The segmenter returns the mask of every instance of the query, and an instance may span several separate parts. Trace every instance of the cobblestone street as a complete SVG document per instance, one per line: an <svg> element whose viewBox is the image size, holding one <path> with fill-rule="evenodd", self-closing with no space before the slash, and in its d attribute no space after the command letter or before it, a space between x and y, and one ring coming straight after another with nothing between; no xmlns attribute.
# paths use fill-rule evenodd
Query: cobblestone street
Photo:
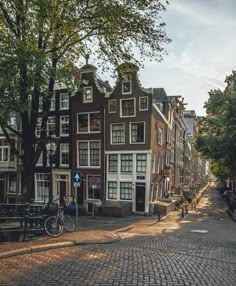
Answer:
<svg viewBox="0 0 236 286"><path fill-rule="evenodd" d="M158 223L154 222L145 227L140 223L119 231L122 238L119 242L101 245L97 244L51 250L1 259L0 280L2 285L110 285L115 286L130 285L176 285L212 285L231 286L236 285L236 223L232 221L225 210L224 204L217 191L211 188L205 195L199 204L197 210L192 212L179 222L172 221L170 216L168 220Z"/></svg>

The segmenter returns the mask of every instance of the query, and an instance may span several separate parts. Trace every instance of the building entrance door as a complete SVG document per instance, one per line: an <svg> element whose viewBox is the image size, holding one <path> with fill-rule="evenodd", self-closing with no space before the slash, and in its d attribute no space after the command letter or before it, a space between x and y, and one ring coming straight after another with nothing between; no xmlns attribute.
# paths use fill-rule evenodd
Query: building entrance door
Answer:
<svg viewBox="0 0 236 286"><path fill-rule="evenodd" d="M144 212L145 210L145 183L136 183L136 211L139 212Z"/></svg>

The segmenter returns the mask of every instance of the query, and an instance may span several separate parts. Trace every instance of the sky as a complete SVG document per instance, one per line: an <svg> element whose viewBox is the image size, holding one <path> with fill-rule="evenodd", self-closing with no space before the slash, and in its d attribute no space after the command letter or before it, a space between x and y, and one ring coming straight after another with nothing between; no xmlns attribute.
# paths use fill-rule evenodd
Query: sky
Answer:
<svg viewBox="0 0 236 286"><path fill-rule="evenodd" d="M167 25L166 28L167 35L173 40L167 47L168 55L164 56L164 60L160 63L146 61L144 65L144 69L140 69L139 76L143 87L163 87L168 95L180 95L184 97L184 102L188 103L186 109L196 110L197 115L204 115L205 111L203 107L204 103L208 98L208 92L212 89L224 89L225 85L224 81L226 76L236 69L236 0L170 0L170 5L167 6L167 11L163 14L162 18Z"/></svg>

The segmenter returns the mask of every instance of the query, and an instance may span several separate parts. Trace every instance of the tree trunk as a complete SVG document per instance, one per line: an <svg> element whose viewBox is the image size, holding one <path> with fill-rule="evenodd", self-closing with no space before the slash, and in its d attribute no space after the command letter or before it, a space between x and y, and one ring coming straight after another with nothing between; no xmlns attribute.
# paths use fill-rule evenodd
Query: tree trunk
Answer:
<svg viewBox="0 0 236 286"><path fill-rule="evenodd" d="M22 173L22 194L24 202L30 202L30 200L34 200L35 199L34 190L34 169L32 165L32 167L28 166L26 167L25 167Z"/></svg>

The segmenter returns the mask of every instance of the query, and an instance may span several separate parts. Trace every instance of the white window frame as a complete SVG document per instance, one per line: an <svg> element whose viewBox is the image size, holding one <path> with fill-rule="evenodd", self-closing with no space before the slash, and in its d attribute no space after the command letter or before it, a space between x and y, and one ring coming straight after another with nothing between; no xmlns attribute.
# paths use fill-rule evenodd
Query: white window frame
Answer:
<svg viewBox="0 0 236 286"><path fill-rule="evenodd" d="M163 144L163 132L162 128L158 127L158 130L157 143L158 144L162 146Z"/></svg>
<svg viewBox="0 0 236 286"><path fill-rule="evenodd" d="M119 190L120 200L125 201L132 201L133 199L133 187L132 182L128 181L120 181L119 186ZM130 189L131 191L131 198L130 199L126 199L121 197L121 184L128 184L132 187Z"/></svg>
<svg viewBox="0 0 236 286"><path fill-rule="evenodd" d="M101 167L101 141L99 140L77 140L77 167L80 168L92 168L97 169ZM90 148L90 144L93 142L98 142L99 144L99 151L100 149L99 156L99 165L94 166L92 165L91 164ZM79 154L79 148L78 144L81 143L87 143L88 145L88 164L89 165L85 166L86 165L80 166L79 161L80 161Z"/></svg>
<svg viewBox="0 0 236 286"><path fill-rule="evenodd" d="M46 128L47 128L46 133L47 131L47 136L50 136L50 130L53 130L53 135L51 136L56 136L56 117L54 116L48 116ZM49 123L49 119L54 119L54 123ZM54 125L54 129L49 129L50 124L51 125Z"/></svg>
<svg viewBox="0 0 236 286"><path fill-rule="evenodd" d="M16 173L9 173L8 178L8 184L7 193L10 194L16 194ZM10 180L11 175L12 176L14 176L15 180L13 181L14 180ZM10 187L13 187L14 190L12 191L10 191Z"/></svg>
<svg viewBox="0 0 236 286"><path fill-rule="evenodd" d="M93 102L93 87L91 86L87 86L89 87L83 87L83 103L89 103ZM86 97L86 91L89 90L91 91L91 99L87 100Z"/></svg>
<svg viewBox="0 0 236 286"><path fill-rule="evenodd" d="M111 180L107 182L107 199L110 200L118 200L118 183L117 181L113 181ZM116 184L116 197L109 197L109 183L114 184ZM115 187L113 187L112 190L115 190ZM112 194L114 195L115 193L113 192Z"/></svg>
<svg viewBox="0 0 236 286"><path fill-rule="evenodd" d="M70 97L68 92L64 92L59 94L60 102L59 106L60 110L68 110L69 108L69 99ZM66 95L68 98L68 99L62 101L62 97ZM63 108L62 103L66 103L67 102L66 106L64 107Z"/></svg>
<svg viewBox="0 0 236 286"><path fill-rule="evenodd" d="M66 136L69 136L69 130L70 124L69 119L69 115L62 115L64 116L60 116L60 136L64 136L62 137ZM63 133L62 130L63 132L62 126L63 124L67 124L68 123L68 133ZM68 122L63 122L62 121L63 118L68 118Z"/></svg>
<svg viewBox="0 0 236 286"><path fill-rule="evenodd" d="M50 174L48 173L35 173L35 201L40 202L45 202L43 201L47 202L49 198L49 194L50 182ZM45 190L47 190L47 196L44 196L44 199L37 199L38 195L38 189L37 182L48 182L48 187L43 189L46 189L42 192L45 194ZM48 176L48 180L40 180L38 179L37 181L37 175L39 175L39 179L41 174L41 177L46 175Z"/></svg>
<svg viewBox="0 0 236 286"><path fill-rule="evenodd" d="M60 146L60 166L67 167L69 167L70 156L70 152L69 143L61 143ZM62 154L68 154L68 164L63 164L62 161ZM63 151L65 152L62 152L62 148L63 146L67 146L67 152Z"/></svg>
<svg viewBox="0 0 236 286"><path fill-rule="evenodd" d="M143 153L139 153L141 154L136 154L136 173L145 173L147 172L147 154ZM141 168L142 170L143 166L142 164L140 165L139 166L138 162L144 162L144 161L146 162L145 165L145 171L144 171L137 168ZM140 156L143 158L145 155L145 160L140 160L139 157Z"/></svg>
<svg viewBox="0 0 236 286"><path fill-rule="evenodd" d="M94 133L92 134L96 133L100 133L101 131L101 112L97 111L93 112L85 112L77 113L77 134L83 134ZM100 130L98 131L91 131L91 114L99 114L100 116ZM87 114L88 116L88 131L79 131L79 115L83 115L81 114Z"/></svg>
<svg viewBox="0 0 236 286"><path fill-rule="evenodd" d="M146 97L139 97L139 109L140 111L144 111L148 110L148 96L144 96ZM146 99L147 101L147 107L145 108L141 108L141 101L142 99Z"/></svg>
<svg viewBox="0 0 236 286"><path fill-rule="evenodd" d="M54 91L53 94L50 100L51 101L50 105L50 109L48 110L53 111L55 110L55 106L56 102L55 103L56 99L56 96Z"/></svg>
<svg viewBox="0 0 236 286"><path fill-rule="evenodd" d="M145 144L145 140L146 132L145 134L146 126L146 122L144 121L141 121L137 122L130 122L129 127L129 138L130 144ZM143 136L144 140L143 142L132 142L132 124L137 124L140 123L144 123L144 132Z"/></svg>
<svg viewBox="0 0 236 286"><path fill-rule="evenodd" d="M120 117L123 118L136 117L136 98L122 98L124 99L120 99ZM134 114L132 115L123 115L122 112L122 102L127 101L129 100L133 100L134 104Z"/></svg>
<svg viewBox="0 0 236 286"><path fill-rule="evenodd" d="M43 151L42 149L40 155L36 164L36 166L43 166ZM37 144L35 147L35 151L37 148Z"/></svg>
<svg viewBox="0 0 236 286"><path fill-rule="evenodd" d="M132 81L130 80L123 80L122 83L122 94L132 94ZM130 84L130 91L126 92L124 90L124 83L126 83L129 82Z"/></svg>
<svg viewBox="0 0 236 286"><path fill-rule="evenodd" d="M35 130L35 135L36 137L40 137L41 132L42 118L43 117L39 117L38 116L36 125Z"/></svg>
<svg viewBox="0 0 236 286"><path fill-rule="evenodd" d="M109 173L117 173L118 171L118 164L119 158L118 154L108 154L107 159L108 157L108 165L107 169ZM110 162L116 162L116 170L114 171L110 169ZM117 160L116 161L114 160L111 161L110 158L110 156L115 156Z"/></svg>
<svg viewBox="0 0 236 286"><path fill-rule="evenodd" d="M3 162L10 162L10 147L5 137L1 137L0 140L4 140L5 141L4 144L6 141L6 145L2 144L4 145L0 145L0 150L2 159L5 157L4 154L6 151L6 160L1 160L0 162L2 163Z"/></svg>
<svg viewBox="0 0 236 286"><path fill-rule="evenodd" d="M116 99L110 99L112 100L108 100L108 113L116 113L117 111L117 103ZM110 103L113 102L115 103L115 111L111 111L110 108Z"/></svg>
<svg viewBox="0 0 236 286"><path fill-rule="evenodd" d="M131 173L135 170L133 168L134 164L134 161L133 154L131 153L124 153L120 155L120 173L127 173L125 174L130 173ZM122 169L122 157L124 157L125 156L130 156L131 158L131 164L127 165L126 163L125 165L127 169L128 166L130 170L129 171L123 170ZM125 161L127 161L126 159Z"/></svg>
<svg viewBox="0 0 236 286"><path fill-rule="evenodd" d="M125 123L113 123L111 124L110 125L110 144L113 145L124 145L125 143ZM123 142L117 142L113 143L113 138L112 134L113 136L112 127L115 125L122 125L123 127L123 132L124 134L123 139L124 137Z"/></svg>

